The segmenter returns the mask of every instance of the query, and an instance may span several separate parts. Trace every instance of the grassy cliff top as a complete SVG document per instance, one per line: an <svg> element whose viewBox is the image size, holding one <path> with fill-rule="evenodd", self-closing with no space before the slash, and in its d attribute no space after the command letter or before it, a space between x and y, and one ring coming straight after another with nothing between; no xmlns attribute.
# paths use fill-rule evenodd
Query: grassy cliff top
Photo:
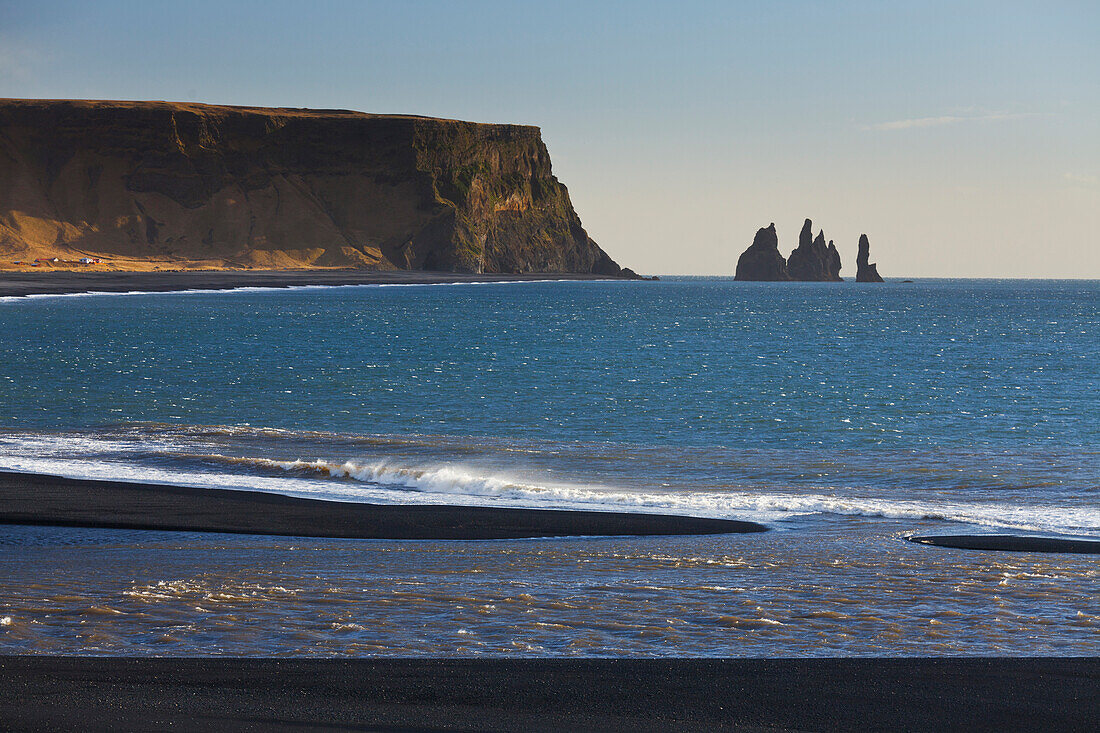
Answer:
<svg viewBox="0 0 1100 733"><path fill-rule="evenodd" d="M230 116L239 115L253 115L286 118L391 120L414 120L489 126L527 128L538 131L537 125L482 123L447 118L402 114L380 114L341 109L323 109L222 105L188 102L116 100L30 99L0 98L0 109L65 109L95 111L122 110L190 113L203 116L212 115Z"/></svg>

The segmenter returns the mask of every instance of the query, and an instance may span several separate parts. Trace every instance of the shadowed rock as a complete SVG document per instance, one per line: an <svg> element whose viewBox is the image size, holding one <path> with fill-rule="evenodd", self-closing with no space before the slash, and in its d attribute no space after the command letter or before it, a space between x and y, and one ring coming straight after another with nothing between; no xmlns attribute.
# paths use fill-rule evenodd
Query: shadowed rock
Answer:
<svg viewBox="0 0 1100 733"><path fill-rule="evenodd" d="M844 279L838 276L842 266L840 254L832 240L830 240L828 246L828 261L827 261L829 272L834 274L836 280L841 281Z"/></svg>
<svg viewBox="0 0 1100 733"><path fill-rule="evenodd" d="M786 281L791 279L788 273L786 263L779 251L777 235L774 223L765 228L759 229L751 245L739 258L734 279L745 281Z"/></svg>
<svg viewBox="0 0 1100 733"><path fill-rule="evenodd" d="M840 256L832 242L827 245L822 230L817 237L812 239L812 221L806 219L799 237L799 245L791 254L787 262L787 270L791 280L808 281L841 281L839 274L841 267Z"/></svg>
<svg viewBox="0 0 1100 733"><path fill-rule="evenodd" d="M806 219L799 235L798 249L809 249L812 243L812 222L810 219Z"/></svg>
<svg viewBox="0 0 1100 733"><path fill-rule="evenodd" d="M856 282L874 282L879 283L884 282L882 278L877 271L877 265L873 263L869 263L869 241L866 234L861 234L858 245L857 262L857 269Z"/></svg>

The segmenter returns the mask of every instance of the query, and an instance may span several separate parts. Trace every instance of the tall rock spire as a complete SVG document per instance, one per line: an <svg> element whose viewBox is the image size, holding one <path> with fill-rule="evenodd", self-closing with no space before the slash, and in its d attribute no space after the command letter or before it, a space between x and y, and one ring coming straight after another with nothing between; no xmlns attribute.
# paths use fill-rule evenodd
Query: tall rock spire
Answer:
<svg viewBox="0 0 1100 733"><path fill-rule="evenodd" d="M822 231L812 240L812 223L810 219L806 219L799 237L799 245L792 253L787 262L787 270L792 280L809 281L841 281L839 274L841 267L839 254L831 243L827 245Z"/></svg>
<svg viewBox="0 0 1100 733"><path fill-rule="evenodd" d="M830 272L836 275L836 280L843 280L838 276L842 266L841 259L839 252L835 246L834 242L830 239L828 246L828 259L827 264Z"/></svg>
<svg viewBox="0 0 1100 733"><path fill-rule="evenodd" d="M873 263L869 263L869 241L866 234L861 234L859 240L857 258L857 267L856 282L873 282L880 283L884 281L877 271L877 265Z"/></svg>

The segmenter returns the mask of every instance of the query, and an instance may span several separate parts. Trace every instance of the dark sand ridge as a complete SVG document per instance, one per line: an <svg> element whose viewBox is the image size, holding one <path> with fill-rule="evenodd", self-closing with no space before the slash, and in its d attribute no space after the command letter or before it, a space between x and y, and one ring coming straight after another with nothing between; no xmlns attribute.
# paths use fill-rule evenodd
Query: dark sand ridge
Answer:
<svg viewBox="0 0 1100 733"><path fill-rule="evenodd" d="M996 551L1100 554L1100 539L1078 538L1058 538L1022 535L938 535L934 536L913 536L906 538L911 542L949 548Z"/></svg>
<svg viewBox="0 0 1100 733"><path fill-rule="evenodd" d="M222 490L68 478L45 475L0 472L0 523L19 524L345 538L380 539L498 539L560 536L722 534L766 531L765 526L750 522L653 514L437 505L384 505L316 500L255 491Z"/></svg>
<svg viewBox="0 0 1100 733"><path fill-rule="evenodd" d="M909 731L1094 730L1100 693L1100 658L794 659L577 659L401 659L379 660L96 658L26 656L0 658L0 728L27 730L315 730L700 730Z"/></svg>
<svg viewBox="0 0 1100 733"><path fill-rule="evenodd" d="M425 284L546 281L551 280L597 280L620 279L601 276L565 273L511 274L471 274L406 270L386 271L338 270L251 270L245 271L218 270L214 271L150 272L0 272L0 297L23 296L34 294L64 294L94 292L168 292L201 289L224 290L248 287L269 287L278 288L313 285Z"/></svg>

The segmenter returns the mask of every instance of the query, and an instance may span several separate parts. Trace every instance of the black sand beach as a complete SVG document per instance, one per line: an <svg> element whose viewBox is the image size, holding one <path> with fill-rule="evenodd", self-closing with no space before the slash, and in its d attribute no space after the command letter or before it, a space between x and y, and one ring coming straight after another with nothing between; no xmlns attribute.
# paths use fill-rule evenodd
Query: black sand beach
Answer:
<svg viewBox="0 0 1100 733"><path fill-rule="evenodd" d="M378 505L305 499L267 493L63 478L55 476L0 472L0 523L178 531L195 531L318 537L388 539L498 539L559 536L716 534L767 531L764 526L751 522L651 514L498 508L438 505Z"/></svg>
<svg viewBox="0 0 1100 733"><path fill-rule="evenodd" d="M519 659L406 659L376 660L92 658L22 656L0 658L0 727L23 730L285 730L318 729L406 731L481 730L684 730L1083 731L1093 729L1100 696L1100 658L809 659L619 659L541 660Z"/></svg>
<svg viewBox="0 0 1100 733"><path fill-rule="evenodd" d="M911 542L947 548L994 551L1094 554L1100 554L1100 540L1084 538L1056 538L1022 535L936 535L932 536L914 536L906 538Z"/></svg>
<svg viewBox="0 0 1100 733"><path fill-rule="evenodd" d="M381 271L347 270L213 270L208 271L150 272L84 272L62 271L34 272L0 272L0 297L23 296L34 294L65 294L90 292L168 292L201 289L223 290L250 287L280 288L311 285L335 286L344 285L387 284L395 285L496 282L520 282L558 280L598 280L619 279L603 276L566 273L495 274L473 274L411 270Z"/></svg>

